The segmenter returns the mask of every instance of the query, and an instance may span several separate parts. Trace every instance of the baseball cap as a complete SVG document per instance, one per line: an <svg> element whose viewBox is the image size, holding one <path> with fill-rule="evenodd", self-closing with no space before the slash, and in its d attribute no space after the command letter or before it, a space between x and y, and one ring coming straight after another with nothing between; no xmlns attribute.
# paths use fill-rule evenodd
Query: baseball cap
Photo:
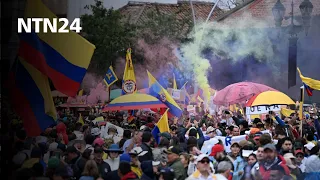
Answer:
<svg viewBox="0 0 320 180"><path fill-rule="evenodd" d="M73 146L69 146L68 148L67 146L66 153L76 153L79 151Z"/></svg>
<svg viewBox="0 0 320 180"><path fill-rule="evenodd" d="M234 147L232 146L236 145L241 148L241 147L239 143L240 142L232 142L231 146L229 147Z"/></svg>
<svg viewBox="0 0 320 180"><path fill-rule="evenodd" d="M301 150L299 149L295 151L295 155L299 154L300 153L304 155L304 152Z"/></svg>
<svg viewBox="0 0 320 180"><path fill-rule="evenodd" d="M136 147L132 149L129 153L129 155L133 155L142 156L146 154L147 153L149 152L147 151L142 151L144 150L140 147Z"/></svg>
<svg viewBox="0 0 320 180"><path fill-rule="evenodd" d="M310 142L305 145L303 146L306 148L310 151L314 146L315 148L315 144L311 142Z"/></svg>
<svg viewBox="0 0 320 180"><path fill-rule="evenodd" d="M211 152L209 156L214 156L219 152L223 152L224 150L224 149L223 145L219 144L217 144L213 146Z"/></svg>
<svg viewBox="0 0 320 180"><path fill-rule="evenodd" d="M211 126L209 126L206 131L206 134L208 134L214 131L214 128Z"/></svg>
<svg viewBox="0 0 320 180"><path fill-rule="evenodd" d="M100 129L98 128L94 128L92 129L91 130L91 135L95 136L100 135Z"/></svg>
<svg viewBox="0 0 320 180"><path fill-rule="evenodd" d="M171 138L171 137L170 133L166 132L162 132L164 133L160 133L160 136L167 138L169 141Z"/></svg>
<svg viewBox="0 0 320 180"><path fill-rule="evenodd" d="M156 166L160 165L160 161L152 161L152 166Z"/></svg>
<svg viewBox="0 0 320 180"><path fill-rule="evenodd" d="M172 146L168 148L168 150L163 151L167 154L175 154L179 155L180 153L179 149L176 147Z"/></svg>
<svg viewBox="0 0 320 180"><path fill-rule="evenodd" d="M209 156L205 154L201 154L198 156L197 157L195 161L195 163L197 163L201 161L202 159L207 158L209 159Z"/></svg>
<svg viewBox="0 0 320 180"><path fill-rule="evenodd" d="M96 138L93 143L93 145L103 146L102 145L104 144L104 140L101 138Z"/></svg>
<svg viewBox="0 0 320 180"><path fill-rule="evenodd" d="M275 151L276 149L275 145L268 143L270 144L266 144L263 148L264 148L264 151L266 151L266 149L271 149L269 150Z"/></svg>

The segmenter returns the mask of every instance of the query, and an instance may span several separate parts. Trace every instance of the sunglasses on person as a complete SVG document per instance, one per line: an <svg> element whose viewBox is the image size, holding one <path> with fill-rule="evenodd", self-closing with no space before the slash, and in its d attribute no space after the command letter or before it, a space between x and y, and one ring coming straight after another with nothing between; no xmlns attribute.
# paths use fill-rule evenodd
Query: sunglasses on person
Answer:
<svg viewBox="0 0 320 180"><path fill-rule="evenodd" d="M302 155L296 155L298 159L299 158L304 158L304 156Z"/></svg>
<svg viewBox="0 0 320 180"><path fill-rule="evenodd" d="M202 163L200 164L205 164L205 163L209 164L210 161L208 159L204 159L198 162Z"/></svg>

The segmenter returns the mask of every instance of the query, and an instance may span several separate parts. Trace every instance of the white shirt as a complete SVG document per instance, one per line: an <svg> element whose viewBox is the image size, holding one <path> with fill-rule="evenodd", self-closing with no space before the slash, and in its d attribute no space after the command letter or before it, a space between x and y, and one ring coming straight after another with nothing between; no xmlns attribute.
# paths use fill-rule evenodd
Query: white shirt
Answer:
<svg viewBox="0 0 320 180"><path fill-rule="evenodd" d="M118 169L119 168L120 158L119 157L112 160L111 158L109 158L105 160L103 161L107 163L108 163L111 169L111 171L114 171Z"/></svg>

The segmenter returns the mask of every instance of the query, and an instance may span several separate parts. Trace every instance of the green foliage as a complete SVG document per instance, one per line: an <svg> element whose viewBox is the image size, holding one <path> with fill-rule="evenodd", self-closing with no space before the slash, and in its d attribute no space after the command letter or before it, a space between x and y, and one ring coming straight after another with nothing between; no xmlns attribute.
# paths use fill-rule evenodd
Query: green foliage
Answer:
<svg viewBox="0 0 320 180"><path fill-rule="evenodd" d="M95 5L86 6L86 8L91 10L93 14L86 14L81 16L82 28L83 26L82 33L85 38L96 46L96 50L95 51L89 67L88 71L103 76L108 68L111 64L115 64L116 59L120 56L124 57L126 49L130 46L134 38L135 30L133 26L126 23L121 22L122 16L118 10L106 9L103 5L101 1L95 0Z"/></svg>

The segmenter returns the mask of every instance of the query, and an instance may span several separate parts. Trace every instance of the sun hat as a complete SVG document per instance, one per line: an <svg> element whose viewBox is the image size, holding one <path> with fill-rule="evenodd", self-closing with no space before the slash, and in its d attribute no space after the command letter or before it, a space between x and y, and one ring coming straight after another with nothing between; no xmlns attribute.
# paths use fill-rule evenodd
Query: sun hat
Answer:
<svg viewBox="0 0 320 180"><path fill-rule="evenodd" d="M123 152L119 147L117 144L111 144L107 150L105 151L110 152L114 152L123 153Z"/></svg>
<svg viewBox="0 0 320 180"><path fill-rule="evenodd" d="M144 150L140 147L136 147L132 149L129 153L129 155L143 156L144 155L149 152L147 151L142 151Z"/></svg>

